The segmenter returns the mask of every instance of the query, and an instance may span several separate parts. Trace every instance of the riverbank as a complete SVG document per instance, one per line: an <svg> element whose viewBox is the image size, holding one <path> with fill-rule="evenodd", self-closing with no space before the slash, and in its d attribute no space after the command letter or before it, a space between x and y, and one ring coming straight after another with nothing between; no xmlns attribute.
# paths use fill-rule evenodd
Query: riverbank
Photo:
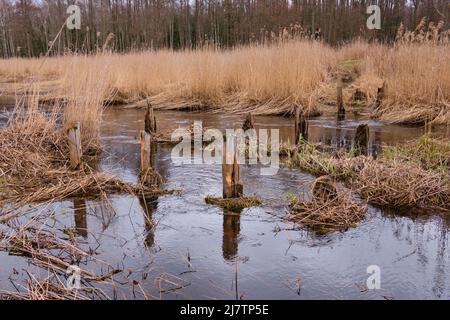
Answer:
<svg viewBox="0 0 450 320"><path fill-rule="evenodd" d="M227 50L217 50L207 49L191 51L150 51L120 55L105 53L94 56L70 56L41 59L20 59L0 60L0 89L4 100L11 100L14 95L29 91L28 83L42 83L40 101L48 103L59 101L71 102L74 90L81 90L84 83L93 75L98 78L96 92L105 104L127 104L133 107L146 107L148 100L156 109L173 110L197 110L213 112L244 113L249 111L261 115L281 115L292 114L295 105L299 105L305 114L312 116L322 113L336 112L336 88L342 81L344 105L354 112L369 111L373 117L389 123L417 124L427 122L446 124L450 122L450 64L448 44L422 43L398 43L393 46L355 42L334 48L317 41L286 41L268 46L253 46ZM385 85L382 99L377 100L379 89Z"/></svg>

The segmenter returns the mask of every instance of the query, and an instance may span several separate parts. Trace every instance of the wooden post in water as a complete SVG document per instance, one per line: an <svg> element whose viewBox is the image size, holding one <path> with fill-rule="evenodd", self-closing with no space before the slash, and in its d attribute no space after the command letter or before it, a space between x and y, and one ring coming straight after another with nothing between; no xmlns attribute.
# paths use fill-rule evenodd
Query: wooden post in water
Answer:
<svg viewBox="0 0 450 320"><path fill-rule="evenodd" d="M362 124L357 127L356 132L354 138L353 144L355 151L355 155L367 155L368 153L369 131L369 126L366 124Z"/></svg>
<svg viewBox="0 0 450 320"><path fill-rule="evenodd" d="M151 135L145 131L141 131L140 136L140 153L141 171L141 175L146 175L151 167Z"/></svg>
<svg viewBox="0 0 450 320"><path fill-rule="evenodd" d="M80 123L76 122L72 127L68 129L68 141L70 161L70 168L74 170L79 168L81 164L82 152L81 144Z"/></svg>
<svg viewBox="0 0 450 320"><path fill-rule="evenodd" d="M147 100L147 109L145 117L145 132L146 132L153 135L154 134L156 133L156 117L155 117L153 108Z"/></svg>
<svg viewBox="0 0 450 320"><path fill-rule="evenodd" d="M240 167L238 163L238 159L237 154L238 154L237 145L235 141L235 145L233 153L232 163L230 164L227 163L227 158L226 143L224 143L223 152L222 176L223 178L223 199L230 198L237 198L243 196L243 186L240 182Z"/></svg>
<svg viewBox="0 0 450 320"><path fill-rule="evenodd" d="M295 107L295 125L294 123L295 144L298 145L301 141L302 139L306 141L308 140L308 125L305 118L302 112L301 114L300 108L297 104Z"/></svg>
<svg viewBox="0 0 450 320"><path fill-rule="evenodd" d="M254 120L252 115L250 111L247 115L242 127L244 131L246 131L250 129L254 129Z"/></svg>
<svg viewBox="0 0 450 320"><path fill-rule="evenodd" d="M243 185L240 181L240 166L238 162L238 159L237 154L238 156L237 144L235 144L235 149L233 161L234 161L233 166L233 197L235 198L242 197L243 195Z"/></svg>
<svg viewBox="0 0 450 320"><path fill-rule="evenodd" d="M345 115L345 109L343 99L343 87L342 80L340 80L338 81L337 90L337 109L338 107L337 115L341 117Z"/></svg>

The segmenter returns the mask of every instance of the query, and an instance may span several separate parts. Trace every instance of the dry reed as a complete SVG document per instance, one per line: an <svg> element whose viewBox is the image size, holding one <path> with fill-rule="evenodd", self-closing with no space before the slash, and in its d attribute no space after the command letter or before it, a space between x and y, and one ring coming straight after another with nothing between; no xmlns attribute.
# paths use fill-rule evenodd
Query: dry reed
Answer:
<svg viewBox="0 0 450 320"><path fill-rule="evenodd" d="M0 299L3 300L91 300L92 298L83 291L88 291L88 293L95 291L93 288L89 288L80 290L71 290L64 286L63 281L58 276L53 274L43 279L37 279L34 275L28 274L28 279L26 282L26 286L23 291L15 292L0 292Z"/></svg>
<svg viewBox="0 0 450 320"><path fill-rule="evenodd" d="M280 114L290 112L295 102L313 113L317 111L312 103L311 96L315 90L329 79L329 71L335 63L334 50L320 42L306 41L280 42L269 46L256 46L244 47L233 50L217 50L207 49L175 52L166 50L119 55L109 54L93 57L70 56L50 59L42 69L38 70L38 59L13 59L6 62L0 60L0 75L14 81L22 81L32 76L43 80L50 77L59 78L62 88L72 88L74 82L83 83L89 68L98 64L109 66L107 72L98 72L94 73L105 86L116 94L117 98L111 99L132 102L137 102L148 97L155 107L170 109L226 109L227 111L244 112L248 109L264 114Z"/></svg>
<svg viewBox="0 0 450 320"><path fill-rule="evenodd" d="M2 190L0 194L0 208L8 203L25 204L51 200L53 201L68 197L101 195L105 192L140 193L161 193L160 189L141 186L136 186L124 183L104 173L96 173L86 165L84 170L73 171L69 169L67 145L67 141L63 130L56 127L55 123L39 113L22 121L20 120L0 130L0 138L2 142L0 146L0 166Z"/></svg>
<svg viewBox="0 0 450 320"><path fill-rule="evenodd" d="M396 162L397 161L368 161L358 173L351 183L352 188L360 195L369 202L381 206L385 206L394 208L411 207L416 207L433 209L450 210L450 179L448 175L444 175L428 172L414 165Z"/></svg>
<svg viewBox="0 0 450 320"><path fill-rule="evenodd" d="M287 163L318 176L328 175L344 182L346 186L353 190L370 203L393 208L403 208L419 207L429 209L450 210L450 178L447 173L440 171L426 170L417 165L417 161L401 161L394 159L374 159L365 156L353 157L349 154L343 153L331 154L319 151L315 145L305 144L288 153Z"/></svg>
<svg viewBox="0 0 450 320"><path fill-rule="evenodd" d="M96 258L95 252L72 234L56 228L47 221L55 217L53 212L37 212L31 219L23 220L11 220L1 225L0 242L0 250L5 251L12 255L30 258L30 263L45 271L46 275L45 279L38 279L37 275L26 271L28 278L26 287L22 288L15 286L18 292L6 292L1 289L0 298L5 299L79 299L108 298L101 289L92 288L89 283L112 283L112 277L121 271ZM77 266L80 261L94 263L97 267L100 266L104 273L99 275L83 266L78 266L81 280L79 289L70 289L67 284L67 271L70 267Z"/></svg>
<svg viewBox="0 0 450 320"><path fill-rule="evenodd" d="M83 92L88 86L96 88L89 100L132 103L145 108L147 98L158 108L167 109L223 111L244 113L250 111L261 114L282 114L291 113L294 104L300 104L311 116L335 103L335 89L337 78L342 77L349 82L344 89L344 100L348 103L357 88L367 95L369 105L374 103L378 87L385 81L389 92L373 115L385 121L400 123L413 123L433 120L437 123L449 122L450 63L448 41L443 41L448 34L439 24L424 31L427 41L398 41L394 47L357 41L337 48L332 48L320 42L287 38L286 40L270 42L266 45L254 45L227 50L208 48L196 50L172 51L167 50L133 53L123 55L104 53L93 56L70 56L49 58L46 64L40 69L40 59L20 59L0 60L0 77L11 81L22 82L31 79L52 80L59 93L53 92L56 96L69 97L68 101L76 101L69 96L74 92ZM84 97L79 97L76 104L83 104Z"/></svg>
<svg viewBox="0 0 450 320"><path fill-rule="evenodd" d="M290 199L290 211L287 219L310 228L318 233L324 233L339 230L345 230L351 227L355 227L358 222L364 218L367 208L356 202L352 199L349 192L339 192L335 197L319 198L315 198L309 201L302 201L296 198Z"/></svg>
<svg viewBox="0 0 450 320"><path fill-rule="evenodd" d="M0 129L0 183L2 187L0 193L0 206L1 214L6 214L23 205L45 201L56 201L67 197L90 196L102 196L106 193L159 194L166 192L156 186L134 185L124 183L104 173L95 172L85 161L91 159L90 154L99 148L99 130L101 118L101 102L97 98L102 95L93 93L98 87L88 87L82 92L77 85L72 97L63 110L58 106L45 110L38 106L39 95L34 91L27 100L17 104L7 126ZM85 163L81 169L74 171L69 168L69 158L67 134L65 129L71 121L80 121L82 142L83 156ZM93 157L98 160L98 155ZM84 96L85 100L79 97Z"/></svg>

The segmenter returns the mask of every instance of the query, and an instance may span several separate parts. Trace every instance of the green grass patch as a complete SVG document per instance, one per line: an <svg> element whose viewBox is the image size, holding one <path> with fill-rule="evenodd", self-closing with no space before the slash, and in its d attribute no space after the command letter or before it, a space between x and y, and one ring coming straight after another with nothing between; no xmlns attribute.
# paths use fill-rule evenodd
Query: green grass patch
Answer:
<svg viewBox="0 0 450 320"><path fill-rule="evenodd" d="M384 147L381 156L379 157L390 160L395 160L408 163L413 163L420 166L422 169L438 173L449 174L450 172L450 142L432 138L428 135L423 135L423 136L414 141L401 145Z"/></svg>
<svg viewBox="0 0 450 320"><path fill-rule="evenodd" d="M344 180L345 181L351 178L353 170L343 165L343 163L331 153L321 152L315 144L305 143L299 146L294 150L290 152L287 152L286 162L288 166L298 168L304 171L317 176L328 175L332 176L340 180ZM346 156L351 157L351 154Z"/></svg>

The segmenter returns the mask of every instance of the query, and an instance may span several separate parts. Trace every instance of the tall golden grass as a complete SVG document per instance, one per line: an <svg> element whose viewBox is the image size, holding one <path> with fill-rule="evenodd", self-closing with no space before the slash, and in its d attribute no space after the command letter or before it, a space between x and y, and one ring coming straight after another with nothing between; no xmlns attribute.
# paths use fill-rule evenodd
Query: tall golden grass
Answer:
<svg viewBox="0 0 450 320"><path fill-rule="evenodd" d="M404 122L409 123L430 121L434 119L440 123L450 122L450 55L449 46L437 46L429 43L417 44L412 43L382 50L376 50L370 59L366 59L366 68L363 74L369 79L377 77L382 81L386 81L387 87L387 96L380 109L376 111L374 115L382 120L399 123Z"/></svg>
<svg viewBox="0 0 450 320"><path fill-rule="evenodd" d="M96 56L71 56L51 58L40 68L40 59L22 59L0 60L0 79L22 82L32 78L51 81L67 94L86 90L88 86L95 86L94 96L83 98L82 104L86 104L91 98L97 102L101 99L105 100L111 92L115 94L115 98L127 102L134 103L147 98L158 108L217 110L236 112L252 111L258 114L282 114L291 112L294 104L298 104L311 114L324 108L323 101L335 101L335 88L337 77L343 66L354 71L354 81L343 90L346 98L358 87L368 95L370 105L375 99L377 89L385 81L388 88L387 97L373 115L389 122L421 122L434 119L438 123L450 122L450 52L448 43L436 43L431 41L415 42L399 42L395 47L358 41L334 48L320 42L307 40L294 40L266 45L256 45L228 50L203 49L194 51L170 51L166 50L125 54L103 54Z"/></svg>
<svg viewBox="0 0 450 320"><path fill-rule="evenodd" d="M100 136L100 124L104 107L103 101L110 98L111 94L108 82L108 77L110 68L108 64L105 64L102 55L92 57L79 57L76 59L69 59L65 67L65 72L61 80L63 85L58 90L65 101L63 123L65 129L72 127L75 122L80 122L82 145L84 150L88 151L94 149L98 149Z"/></svg>

